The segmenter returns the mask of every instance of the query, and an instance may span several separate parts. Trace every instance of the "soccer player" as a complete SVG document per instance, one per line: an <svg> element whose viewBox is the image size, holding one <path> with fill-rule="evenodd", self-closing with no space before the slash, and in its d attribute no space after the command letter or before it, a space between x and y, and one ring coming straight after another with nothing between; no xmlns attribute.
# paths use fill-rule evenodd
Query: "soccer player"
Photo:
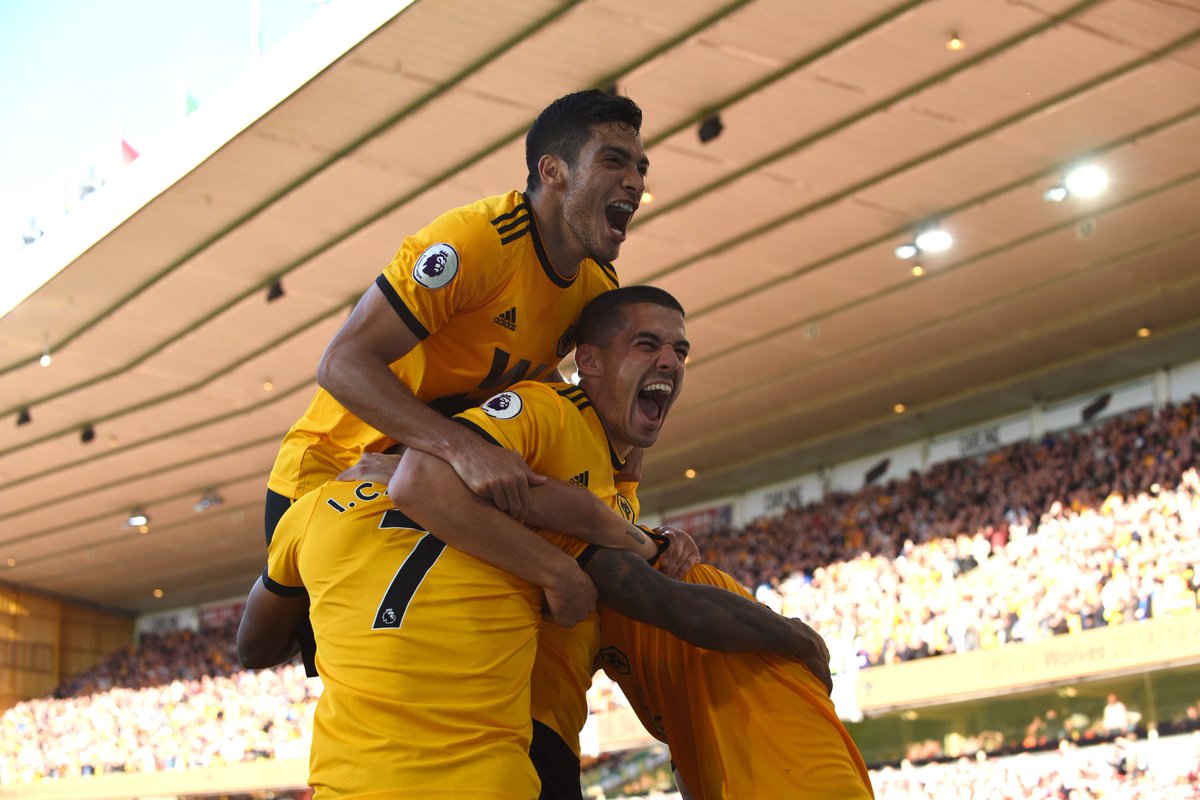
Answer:
<svg viewBox="0 0 1200 800"><path fill-rule="evenodd" d="M601 662L606 674L620 686L648 732L670 745L676 777L684 796L700 800L723 798L794 798L798 800L865 800L874 796L864 761L836 714L827 685L807 663L766 652L710 652L619 612L621 581L602 578L588 569L600 590ZM730 576L704 563L690 569L684 579L690 584L711 586L750 599L751 595Z"/></svg>
<svg viewBox="0 0 1200 800"><path fill-rule="evenodd" d="M484 505L499 516L502 526L485 532L490 540L521 554L533 583L520 580L445 544L392 506L385 482L335 480L297 500L285 513L268 548L268 566L250 594L237 638L242 665L263 669L294 655L293 625L310 612L317 645L315 659L325 686L315 714L309 780L319 798L447 797L525 800L538 796L538 778L528 756L531 735L529 682L543 597L556 591L559 571L582 574L572 558L461 485L466 497L448 497L446 503ZM576 515L578 488L551 480L531 493L570 510L575 533L609 544L637 547L643 559L657 550L636 528L630 538L625 521L597 499L595 514ZM431 496L443 496L438 486L422 487ZM533 507L532 522L547 523Z"/></svg>
<svg viewBox="0 0 1200 800"><path fill-rule="evenodd" d="M562 97L542 111L526 136L527 187L451 210L408 238L329 343L316 374L322 388L284 438L268 483L264 528L268 542L287 505L352 466L363 452L379 452L398 442L444 459L471 489L520 520L527 511L530 485L541 481L515 454L491 446L445 418L524 379L557 378L556 366L573 348L576 319L589 299L618 285L611 261L617 257L642 194L648 162L640 137L641 111L632 100L591 89ZM308 641L302 647L310 676L315 673Z"/></svg>
<svg viewBox="0 0 1200 800"><path fill-rule="evenodd" d="M637 518L636 504L615 493L612 480L627 452L653 444L681 388L688 349L681 306L669 294L653 287L634 286L609 292L593 300L581 315L576 359L581 377L580 387L522 383L458 417L488 440L519 453L537 472L584 484L631 519ZM579 558L613 607L645 622L667 628L696 646L721 651L760 651L804 658L812 672L795 662L811 684L822 687L814 672L828 681L827 651L817 635L797 620L787 620L743 596L712 587L670 581L635 555L590 547L557 533L546 537ZM579 797L578 733L586 718L586 693L600 643L598 619L593 616L573 628L543 625L533 672L532 706L535 723L532 754L542 780L542 798ZM530 566L525 553L491 542L491 532L507 521L499 511L476 501L446 463L420 452L408 452L391 483L391 497L396 504L456 547L465 547L492 565L521 576ZM534 507L550 529L567 530L568 521L535 500ZM763 708L763 724L770 726L771 709Z"/></svg>
<svg viewBox="0 0 1200 800"><path fill-rule="evenodd" d="M479 529L487 545L520 556L520 580L446 546L392 506L384 485L367 480L331 482L299 499L284 515L269 546L268 567L251 592L238 638L239 654L248 667L270 666L295 652L289 633L311 603L317 649L315 659L327 686L317 711L309 777L320 798L383 795L401 788L413 796L528 798L538 796L538 779L528 756L531 734L529 681L543 600L541 585L552 605L562 576L584 576L572 558L473 493L444 460L427 456L446 470L454 485L421 484L419 493L454 509L482 508L497 515L499 523ZM558 481L534 488L534 494L567 497L557 519L534 516L532 522L570 530L578 536L640 547L643 558L658 550L611 509L628 508L631 501L617 495L608 443L594 446L580 468L556 472L587 486L597 514L577 515L579 488ZM507 394L489 400L490 408L502 407Z"/></svg>

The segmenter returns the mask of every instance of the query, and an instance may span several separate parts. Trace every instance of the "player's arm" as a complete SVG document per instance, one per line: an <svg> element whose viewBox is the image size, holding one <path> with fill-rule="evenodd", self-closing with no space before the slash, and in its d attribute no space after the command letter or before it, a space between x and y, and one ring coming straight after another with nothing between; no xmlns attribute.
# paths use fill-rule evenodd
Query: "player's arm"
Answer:
<svg viewBox="0 0 1200 800"><path fill-rule="evenodd" d="M317 382L359 418L396 441L437 456L448 462L473 492L491 500L497 508L522 520L528 508L530 484L539 484L543 478L532 471L516 453L491 446L421 403L389 367L419 344L418 336L408 327L376 284L370 287L325 350L318 367Z"/></svg>
<svg viewBox="0 0 1200 800"><path fill-rule="evenodd" d="M630 550L649 560L659 552L655 542L636 525L627 521L587 490L554 478L547 478L544 485L532 488L530 510L525 522L530 526L561 532L585 542L605 547ZM401 455L364 453L356 464L341 473L337 480L368 480L384 484L388 484L401 460Z"/></svg>
<svg viewBox="0 0 1200 800"><path fill-rule="evenodd" d="M291 595L284 595L268 590L260 576L249 593L237 635L237 651L242 666L249 669L264 669L289 661L298 651L294 632L298 623L307 615L308 599L303 590Z"/></svg>
<svg viewBox="0 0 1200 800"><path fill-rule="evenodd" d="M665 549L648 536L642 527L626 520L588 491L549 477L546 484L531 491L531 511L527 522L534 527L560 532L585 542L608 548L630 551L653 563L668 577L680 578L700 560L698 548L691 536L682 530L667 527L655 529Z"/></svg>
<svg viewBox="0 0 1200 800"><path fill-rule="evenodd" d="M661 550L658 560L654 562L658 570L669 578L682 579L690 569L701 561L698 547L693 538L685 531L672 527L659 527L654 529L660 540L665 539L668 544L665 550Z"/></svg>
<svg viewBox="0 0 1200 800"><path fill-rule="evenodd" d="M530 513L526 520L529 525L566 534L582 541L608 548L628 550L647 560L653 559L658 553L658 546L641 528L625 519L588 490L549 477L545 484L532 489Z"/></svg>
<svg viewBox="0 0 1200 800"><path fill-rule="evenodd" d="M759 603L717 587L672 580L661 574L635 555L617 550L596 549L586 561L585 570L596 585L601 603L630 618L666 630L694 646L721 652L766 652L795 657L800 660L832 691L832 684L828 664L829 654L820 636L803 622L777 614Z"/></svg>
<svg viewBox="0 0 1200 800"><path fill-rule="evenodd" d="M570 627L583 619L594 607L596 593L593 584L570 556L472 492L447 461L423 451L410 449L406 452L389 484L389 496L397 507L447 544L476 558L542 588L545 593L550 619ZM467 429L458 426L469 435L478 437ZM485 445L497 450L503 449L490 444Z"/></svg>

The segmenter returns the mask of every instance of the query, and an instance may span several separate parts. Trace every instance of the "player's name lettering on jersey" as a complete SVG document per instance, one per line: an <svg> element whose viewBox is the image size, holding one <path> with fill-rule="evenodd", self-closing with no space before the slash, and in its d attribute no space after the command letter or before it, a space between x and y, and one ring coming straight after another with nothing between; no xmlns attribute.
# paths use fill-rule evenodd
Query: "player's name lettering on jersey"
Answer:
<svg viewBox="0 0 1200 800"><path fill-rule="evenodd" d="M353 494L361 502L369 502L387 494L387 487L384 485L368 481L359 484L354 490ZM339 513L345 513L348 507L353 508L358 504L354 501L350 501L344 506L340 504L333 498L328 498L326 502L328 505Z"/></svg>
<svg viewBox="0 0 1200 800"><path fill-rule="evenodd" d="M539 380L554 367L546 363L539 364L531 371L531 362L526 359L520 359L509 369L509 362L512 357L508 352L495 347L492 366L488 374L477 388L488 390L502 390L522 380Z"/></svg>
<svg viewBox="0 0 1200 800"><path fill-rule="evenodd" d="M584 471L569 480L569 483L580 486L584 488L588 488L588 471Z"/></svg>
<svg viewBox="0 0 1200 800"><path fill-rule="evenodd" d="M502 326L511 331L515 331L517 326L516 315L516 308L514 307L497 315L493 318L493 322Z"/></svg>

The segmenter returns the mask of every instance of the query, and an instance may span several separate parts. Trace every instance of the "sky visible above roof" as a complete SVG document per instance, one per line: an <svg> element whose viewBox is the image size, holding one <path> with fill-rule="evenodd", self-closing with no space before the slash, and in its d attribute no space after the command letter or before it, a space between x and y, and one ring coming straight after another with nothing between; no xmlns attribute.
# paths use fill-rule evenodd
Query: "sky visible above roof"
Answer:
<svg viewBox="0 0 1200 800"><path fill-rule="evenodd" d="M318 0L177 0L168 4L153 0L0 0L0 171L5 189L0 195L0 259L12 255L34 237L56 225L88 197L86 186L98 190L119 171L132 154L154 148L185 115L226 89L260 55L269 51L327 3Z"/></svg>

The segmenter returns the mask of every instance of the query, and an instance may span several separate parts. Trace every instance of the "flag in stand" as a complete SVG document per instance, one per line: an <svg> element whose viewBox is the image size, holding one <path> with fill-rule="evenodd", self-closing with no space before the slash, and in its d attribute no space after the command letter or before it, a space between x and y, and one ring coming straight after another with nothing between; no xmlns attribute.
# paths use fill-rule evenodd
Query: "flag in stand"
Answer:
<svg viewBox="0 0 1200 800"><path fill-rule="evenodd" d="M139 152L132 147L123 137L121 143L121 152L123 161L125 165L128 165L139 157Z"/></svg>

